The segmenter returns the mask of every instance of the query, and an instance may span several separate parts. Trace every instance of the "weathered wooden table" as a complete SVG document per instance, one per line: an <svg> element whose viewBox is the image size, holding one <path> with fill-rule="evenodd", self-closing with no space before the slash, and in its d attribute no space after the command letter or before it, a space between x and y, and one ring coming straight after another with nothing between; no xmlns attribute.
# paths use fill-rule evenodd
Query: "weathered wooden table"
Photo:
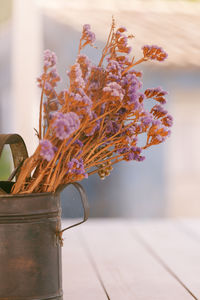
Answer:
<svg viewBox="0 0 200 300"><path fill-rule="evenodd" d="M185 300L200 299L200 220L176 220L138 221L115 219L96 220L90 219L85 224L64 233L63 262L63 280L64 300L102 300L106 299L123 300ZM63 221L63 227L67 222Z"/></svg>

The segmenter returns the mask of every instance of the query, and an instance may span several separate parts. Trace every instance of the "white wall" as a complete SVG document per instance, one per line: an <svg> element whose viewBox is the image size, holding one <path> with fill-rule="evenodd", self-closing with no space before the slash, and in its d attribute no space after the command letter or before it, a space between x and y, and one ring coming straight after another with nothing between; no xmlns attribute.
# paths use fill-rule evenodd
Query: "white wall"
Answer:
<svg viewBox="0 0 200 300"><path fill-rule="evenodd" d="M173 92L173 100L171 103L171 109L173 112L174 120L173 133L168 143L169 143L166 149L166 166L168 182L168 215L173 216L200 216L200 89L184 89L184 86L181 90L177 90Z"/></svg>
<svg viewBox="0 0 200 300"><path fill-rule="evenodd" d="M32 0L13 0L13 11L12 54L12 131L20 134L24 139L31 155L37 144L37 140L33 128L38 128L38 120L39 98L40 98L39 91L36 85L36 78L40 73L41 64L40 60L42 56L42 34L41 19L36 5L36 1Z"/></svg>

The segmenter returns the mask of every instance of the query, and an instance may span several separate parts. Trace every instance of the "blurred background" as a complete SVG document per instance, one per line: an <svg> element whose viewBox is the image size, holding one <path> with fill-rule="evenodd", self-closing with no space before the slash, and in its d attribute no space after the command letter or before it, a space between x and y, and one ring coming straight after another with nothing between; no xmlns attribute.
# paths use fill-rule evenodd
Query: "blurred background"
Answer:
<svg viewBox="0 0 200 300"><path fill-rule="evenodd" d="M58 70L63 80L61 87L65 86L67 78L66 71L74 62L76 58L79 40L83 24L89 23L96 35L98 49L91 49L87 48L85 52L95 63L99 58L110 28L112 16L115 17L117 25L124 25L135 37L131 42L136 59L141 56L141 47L145 44L155 44L163 47L168 53L169 57L167 61L163 63L148 62L136 68L143 71L143 89L161 86L169 92L168 101L168 109L175 119L171 137L163 144L152 148L146 152L146 159L143 163L135 162L124 162L116 165L111 175L102 182L96 174L82 182L89 199L91 211L91 217L132 217L136 218L185 217L195 217L200 216L200 97L200 1L192 1L110 0L0 0L0 133L19 133L25 139L30 156L38 143L33 128L38 128L38 116L40 92L36 85L36 77L40 75L42 66L43 50L48 49L55 51L58 58ZM71 188L67 188L62 195L63 217L77 217L81 212L79 198L75 191ZM11 171L12 167L9 150L5 147L0 163L0 178L5 180Z"/></svg>

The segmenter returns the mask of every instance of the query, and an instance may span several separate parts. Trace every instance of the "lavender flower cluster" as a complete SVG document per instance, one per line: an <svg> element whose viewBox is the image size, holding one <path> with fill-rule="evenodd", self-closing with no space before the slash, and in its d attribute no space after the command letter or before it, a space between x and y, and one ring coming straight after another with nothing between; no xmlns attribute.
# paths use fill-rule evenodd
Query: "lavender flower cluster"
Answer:
<svg viewBox="0 0 200 300"><path fill-rule="evenodd" d="M55 154L55 152L57 149L57 148L53 146L51 142L48 140L44 140L46 139L42 140L41 139L40 144L41 148L40 153L41 156L48 161L52 160Z"/></svg>
<svg viewBox="0 0 200 300"><path fill-rule="evenodd" d="M79 117L76 113L72 112L71 112L64 114L60 112L59 112L55 114L55 119L52 125L53 129L54 127L56 137L61 140L63 140L69 138L75 131L79 129L80 125L80 121Z"/></svg>
<svg viewBox="0 0 200 300"><path fill-rule="evenodd" d="M90 42L88 43L94 43L96 38L95 35L91 30L91 26L89 24L85 24L83 27L83 35L85 39L86 40Z"/></svg>
<svg viewBox="0 0 200 300"><path fill-rule="evenodd" d="M164 61L168 56L168 54L160 47L159 47L156 45L148 46L150 45L146 45L142 47L143 53L144 53L144 57L147 59L162 61Z"/></svg>
<svg viewBox="0 0 200 300"><path fill-rule="evenodd" d="M85 172L83 159L78 160L78 159L73 158L69 163L68 161L68 172L71 173L75 174L82 175L86 178L88 178L88 174Z"/></svg>
<svg viewBox="0 0 200 300"><path fill-rule="evenodd" d="M143 61L152 60L163 61L167 58L167 54L161 47L145 45L143 49L143 58L135 62L129 58L130 48L127 41L134 36L127 36L127 29L121 26L114 32L114 27L103 53L102 58L98 66L94 65L86 55L79 53L86 45L93 45L96 36L91 30L90 24L85 24L83 28L79 46L79 52L76 62L67 73L70 83L70 88L57 93L55 89L59 76L56 70L56 54L47 49L44 53L44 73L38 81L47 98L48 105L44 105L44 109L48 117L50 132L40 140L40 155L44 160L52 161L58 148L64 143L66 151L67 163L62 162L66 169L66 173L69 179L87 177L87 171L94 166L100 170L98 174L105 174L102 165L106 168L106 175L112 169L110 164L112 160L117 162L116 157L120 157L125 160L143 161L146 157L142 155L143 150L151 146L164 142L171 132L169 128L173 123L173 118L164 107L167 93L161 87L148 89L142 92L141 72L135 70L134 66ZM146 133L146 145L138 146L138 135ZM151 100L154 104L150 110L146 110L145 101Z"/></svg>
<svg viewBox="0 0 200 300"><path fill-rule="evenodd" d="M51 67L55 66L56 64L57 58L54 52L52 52L48 49L44 51L44 67L48 68Z"/></svg>

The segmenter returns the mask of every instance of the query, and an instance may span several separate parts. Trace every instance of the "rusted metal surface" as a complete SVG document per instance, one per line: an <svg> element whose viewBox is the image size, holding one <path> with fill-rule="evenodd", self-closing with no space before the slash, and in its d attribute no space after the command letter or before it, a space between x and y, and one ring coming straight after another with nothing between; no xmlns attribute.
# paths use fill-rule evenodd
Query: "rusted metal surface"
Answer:
<svg viewBox="0 0 200 300"><path fill-rule="evenodd" d="M0 277L0 298L13 299L62 299L61 274L61 250L60 245L56 237L55 233L60 227L60 208L59 197L47 194L27 195L21 196L10 196L5 195L0 197L0 264L1 268Z"/></svg>
<svg viewBox="0 0 200 300"><path fill-rule="evenodd" d="M61 245L55 233L60 230L61 214L60 199L59 194L41 193L43 194L7 195L0 195L0 299L62 299L62 281L61 258Z"/></svg>
<svg viewBox="0 0 200 300"><path fill-rule="evenodd" d="M62 230L61 227L61 216L60 193L67 185L60 186L55 193L10 194L11 189L14 182L8 181L0 181L0 208L0 300L24 300L22 299L31 300L63 299L62 284L62 267L61 258L62 234L65 230L80 224L87 220L89 213L89 208L85 192L81 185L77 183L73 183L80 195L84 211L84 216L83 221L72 225ZM21 137L17 135L6 137L6 135L0 135L0 155L5 143L10 144L13 156L13 160L17 156L24 160L27 155ZM16 144L21 145L18 153L16 146ZM17 160L15 166L21 162Z"/></svg>

